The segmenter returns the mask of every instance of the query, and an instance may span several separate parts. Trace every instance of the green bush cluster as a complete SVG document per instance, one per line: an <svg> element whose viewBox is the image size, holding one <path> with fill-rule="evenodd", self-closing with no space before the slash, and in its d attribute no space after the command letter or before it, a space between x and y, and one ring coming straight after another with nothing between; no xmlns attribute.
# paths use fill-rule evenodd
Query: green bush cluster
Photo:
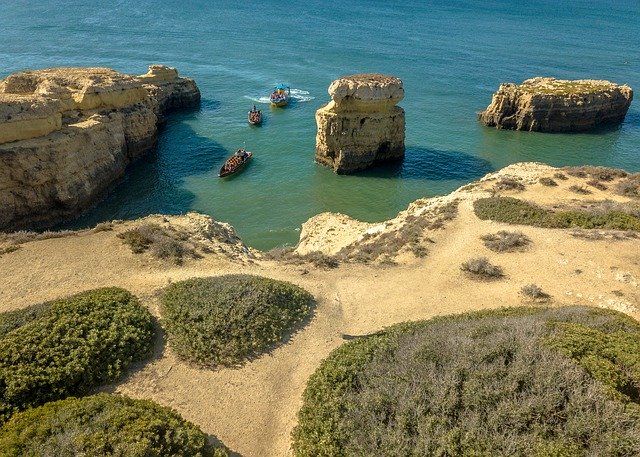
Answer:
<svg viewBox="0 0 640 457"><path fill-rule="evenodd" d="M283 340L295 327L309 316L312 308L312 296L304 290L290 283L249 275L227 275L217 277L195 278L172 284L166 288L162 300L162 314L168 337L168 343L175 350L179 357L202 366L214 367L218 365L231 366L238 364L267 350Z"/></svg>
<svg viewBox="0 0 640 457"><path fill-rule="evenodd" d="M125 231L116 236L131 248L132 252L138 254L149 250L152 256L161 259L171 259L175 264L180 265L183 263L184 257L196 258L200 257L188 242L188 235L180 232L170 227L164 228L157 224L151 223L146 223Z"/></svg>
<svg viewBox="0 0 640 457"><path fill-rule="evenodd" d="M73 397L54 402L16 414L0 430L0 455L7 457L40 456L71 457L76 456L117 456L122 457L177 456L224 457L228 455L224 449L210 446L204 433L197 427L172 410L149 401L132 399L105 393L78 399Z"/></svg>
<svg viewBox="0 0 640 457"><path fill-rule="evenodd" d="M151 352L154 333L152 316L140 305L135 297L127 291L119 288L105 288L86 292L67 298L13 312L0 314L0 423L8 419L14 412L70 396L83 394L95 386L118 378L130 363L140 360Z"/></svg>
<svg viewBox="0 0 640 457"><path fill-rule="evenodd" d="M639 374L628 367L638 367L640 356L636 342L639 334L637 323L621 313L578 306L552 309L514 308L451 316L391 327L383 332L347 343L331 353L309 380L296 427L291 434L295 456L420 456L424 455L461 456L623 456L640 455L640 409L632 395L619 393L640 382ZM593 353L617 367L612 381L603 378L592 365L602 368L593 358ZM578 363L574 351L590 362ZM580 338L590 332L599 337ZM621 387L612 394L611 385ZM610 353L616 345L615 358ZM607 344L593 342L599 338Z"/></svg>
<svg viewBox="0 0 640 457"><path fill-rule="evenodd" d="M552 211L522 200L510 197L490 197L478 199L474 203L474 212L480 219L497 221L512 224L530 225L548 228L573 228L596 229L627 230L640 231L640 218L635 214L619 209L611 209L604 211L584 211L572 210Z"/></svg>

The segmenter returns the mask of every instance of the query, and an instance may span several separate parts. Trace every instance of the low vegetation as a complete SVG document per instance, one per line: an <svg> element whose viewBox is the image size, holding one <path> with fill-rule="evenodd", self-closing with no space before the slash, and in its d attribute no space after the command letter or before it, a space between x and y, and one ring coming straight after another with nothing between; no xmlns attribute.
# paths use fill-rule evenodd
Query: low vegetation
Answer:
<svg viewBox="0 0 640 457"><path fill-rule="evenodd" d="M167 331L169 344L181 358L204 367L229 366L237 365L268 350L283 341L301 323L310 316L312 308L312 296L304 290L290 283L249 275L226 275L217 277L191 279L172 284L166 288L162 300L162 318Z"/></svg>
<svg viewBox="0 0 640 457"><path fill-rule="evenodd" d="M9 245L9 246L1 248L0 249L0 257L5 254L7 254L18 250L22 247L19 245Z"/></svg>
<svg viewBox="0 0 640 457"><path fill-rule="evenodd" d="M292 248L276 248L265 253L265 258L296 265L311 264L318 268L329 269L338 267L340 263L354 262L367 264L376 262L380 265L394 265L396 256L403 251L409 252L419 259L428 255L428 249L424 244L433 242L424 232L431 230L438 230L444 227L447 222L453 220L458 214L458 202L454 201L437 208L433 213L418 215L409 215L405 218L404 223L394 230L390 229L377 233L367 234L359 241L343 248L335 255L327 255L320 252L311 252L304 255L296 254Z"/></svg>
<svg viewBox="0 0 640 457"><path fill-rule="evenodd" d="M618 182L615 188L616 192L621 195L633 198L640 198L640 173L638 173L629 176L625 179L623 179Z"/></svg>
<svg viewBox="0 0 640 457"><path fill-rule="evenodd" d="M584 186L575 185L571 185L568 189L573 192L578 194L585 195L591 194L593 192Z"/></svg>
<svg viewBox="0 0 640 457"><path fill-rule="evenodd" d="M465 262L461 265L461 269L474 279L488 280L501 279L504 275L502 268L499 266L491 264L486 257L476 257Z"/></svg>
<svg viewBox="0 0 640 457"><path fill-rule="evenodd" d="M379 333L348 342L332 352L309 379L296 427L292 434L294 455L299 456L408 456L412 455L519 456L623 456L640 455L640 409L637 388L640 383L640 324L621 313L586 307L539 309L521 307L442 317L426 321L397 325Z"/></svg>
<svg viewBox="0 0 640 457"><path fill-rule="evenodd" d="M297 254L293 248L286 248L278 247L265 252L264 257L267 260L272 260L289 264L297 265L310 264L318 268L325 269L333 269L339 267L339 260L334 256L324 254L318 251L314 251L304 255Z"/></svg>
<svg viewBox="0 0 640 457"><path fill-rule="evenodd" d="M550 187L558 186L557 182L552 178L548 177L543 177L539 179L539 181L540 183L545 186Z"/></svg>
<svg viewBox="0 0 640 457"><path fill-rule="evenodd" d="M523 251L530 245L531 241L526 235L519 231L509 231L501 230L494 234L488 234L481 237L485 246L495 252L508 252Z"/></svg>
<svg viewBox="0 0 640 457"><path fill-rule="evenodd" d="M526 298L535 301L541 301L541 302L550 300L551 296L547 293L543 291L540 287L535 284L529 284L521 287L520 293Z"/></svg>
<svg viewBox="0 0 640 457"><path fill-rule="evenodd" d="M0 448L4 457L39 456L119 456L136 457L159 456L196 456L223 457L229 455L223 448L214 448L207 443L207 436L195 425L185 420L174 411L146 400L136 400L104 393L83 398L70 398L54 402L17 414L0 429Z"/></svg>
<svg viewBox="0 0 640 457"><path fill-rule="evenodd" d="M444 227L447 222L455 219L458 213L458 201L453 201L438 208L432 213L417 215L409 215L405 218L404 223L395 230L388 230L378 233L367 235L363 239L340 250L336 256L340 262L352 262L367 263L376 262L389 265L395 263L394 258L403 250L410 252L417 258L426 257L428 250L423 244L433 242L424 232L438 230Z"/></svg>
<svg viewBox="0 0 640 457"><path fill-rule="evenodd" d="M502 177L494 184L494 190L511 191L522 191L525 189L525 185L519 180L515 178L511 177Z"/></svg>
<svg viewBox="0 0 640 457"><path fill-rule="evenodd" d="M581 178L589 178L593 181L599 181L610 182L619 178L624 178L628 176L628 174L625 170L609 168L600 166L579 166L577 167L567 167L563 168L563 171L570 176Z"/></svg>
<svg viewBox="0 0 640 457"><path fill-rule="evenodd" d="M142 253L148 250L153 257L161 259L168 259L179 265L183 263L185 257L198 258L198 254L188 242L188 235L180 232L172 228L164 228L157 224L153 223L146 223L125 231L116 235L126 244L130 247L133 253Z"/></svg>
<svg viewBox="0 0 640 457"><path fill-rule="evenodd" d="M74 395L82 395L98 385L117 379L131 363L142 359L150 353L154 334L152 317L148 311L140 305L135 297L125 290L116 288L104 288L90 291L52 302L37 305L21 310L0 314L0 424L16 411Z"/></svg>
<svg viewBox="0 0 640 457"><path fill-rule="evenodd" d="M568 209L557 211L546 209L532 203L510 197L495 197L481 198L474 202L474 212L480 219L515 224L529 225L548 228L574 228L640 231L640 218L635 208L621 206L601 205L589 210Z"/></svg>

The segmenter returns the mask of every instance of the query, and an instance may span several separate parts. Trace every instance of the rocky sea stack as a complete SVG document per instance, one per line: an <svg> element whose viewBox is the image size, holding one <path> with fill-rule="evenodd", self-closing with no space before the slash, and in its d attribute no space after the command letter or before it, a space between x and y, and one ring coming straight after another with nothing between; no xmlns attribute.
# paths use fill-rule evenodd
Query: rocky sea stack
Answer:
<svg viewBox="0 0 640 457"><path fill-rule="evenodd" d="M377 74L359 74L338 79L331 84L328 91L333 100L316 112L317 129L315 158L318 163L332 167L336 173L343 174L365 169L379 162L404 158L405 112L401 107L395 105L404 98L403 83L399 78Z"/></svg>
<svg viewBox="0 0 640 457"><path fill-rule="evenodd" d="M633 90L628 85L619 85L603 80L561 80L553 78L536 77L525 81L520 85L511 83L501 84L487 109L479 114L479 118L485 125L505 129L547 132L578 132L592 129L602 124L615 124L623 121L633 97Z"/></svg>
<svg viewBox="0 0 640 457"><path fill-rule="evenodd" d="M147 74L139 76L126 75L107 68L59 68L20 72L0 81L0 209L0 230L34 229L49 226L80 213L89 207L124 174L127 165L153 148L156 142L157 126L171 109L199 106L200 93L193 79L179 77L176 69L160 65L151 65Z"/></svg>

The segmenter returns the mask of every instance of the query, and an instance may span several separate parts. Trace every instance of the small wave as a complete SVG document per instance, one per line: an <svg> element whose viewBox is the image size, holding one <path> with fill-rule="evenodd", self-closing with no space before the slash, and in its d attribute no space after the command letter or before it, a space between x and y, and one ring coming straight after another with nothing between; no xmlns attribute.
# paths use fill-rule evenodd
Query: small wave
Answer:
<svg viewBox="0 0 640 457"><path fill-rule="evenodd" d="M243 97L254 102L254 103L269 104L270 100L269 96L259 96L261 97L246 95Z"/></svg>
<svg viewBox="0 0 640 457"><path fill-rule="evenodd" d="M315 99L315 97L309 95L309 92L304 90L298 89L291 89L291 98L296 100L298 102L306 102Z"/></svg>

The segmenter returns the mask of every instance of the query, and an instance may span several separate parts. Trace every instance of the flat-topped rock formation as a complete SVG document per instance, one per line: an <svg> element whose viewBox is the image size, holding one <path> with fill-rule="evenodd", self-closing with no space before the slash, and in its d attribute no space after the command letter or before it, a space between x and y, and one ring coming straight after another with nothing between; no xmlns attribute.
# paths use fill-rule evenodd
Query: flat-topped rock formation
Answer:
<svg viewBox="0 0 640 457"><path fill-rule="evenodd" d="M604 80L560 80L553 78L536 77L525 81L520 85L509 83L501 84L499 89L493 96L491 104L478 117L485 125L505 129L550 132L576 132L589 130L602 124L615 124L623 121L633 97L633 90L628 85L618 85Z"/></svg>
<svg viewBox="0 0 640 457"><path fill-rule="evenodd" d="M23 72L11 75L0 82L0 230L32 229L48 226L80 213L89 207L124 174L127 165L153 148L156 142L157 126L171 109L198 106L201 94L192 79L179 77L176 70L162 65L151 65L147 74L140 76L122 74L108 68L57 68Z"/></svg>
<svg viewBox="0 0 640 457"><path fill-rule="evenodd" d="M395 77L373 74L360 74L344 77L333 82L327 91L333 100L316 112L317 129L315 158L318 163L331 167L337 173L348 173L364 169L383 161L400 159L404 158L405 112L401 107L395 105L405 97L402 81Z"/></svg>

